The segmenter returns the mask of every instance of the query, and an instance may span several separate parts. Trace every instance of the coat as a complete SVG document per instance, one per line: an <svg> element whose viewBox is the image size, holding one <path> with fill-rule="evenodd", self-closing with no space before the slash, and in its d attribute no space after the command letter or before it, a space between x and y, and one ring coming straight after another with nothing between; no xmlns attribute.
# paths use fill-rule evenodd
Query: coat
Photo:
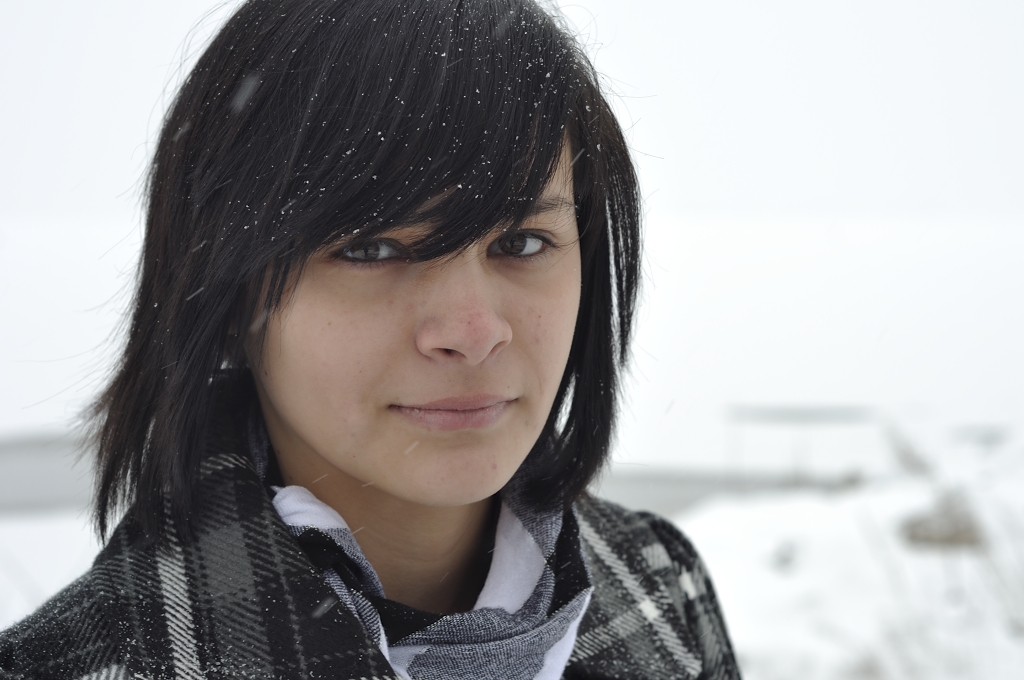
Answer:
<svg viewBox="0 0 1024 680"><path fill-rule="evenodd" d="M384 656L346 606L337 606L333 592L281 521L242 447L228 446L207 456L202 465L194 517L196 530L193 540L183 541L168 522L160 540L146 541L127 520L117 527L89 571L23 621L0 634L0 680L175 680L209 678L384 680L396 677ZM738 680L739 673L712 586L701 562L688 540L668 521L587 496L575 506L594 590L563 679L676 680Z"/></svg>

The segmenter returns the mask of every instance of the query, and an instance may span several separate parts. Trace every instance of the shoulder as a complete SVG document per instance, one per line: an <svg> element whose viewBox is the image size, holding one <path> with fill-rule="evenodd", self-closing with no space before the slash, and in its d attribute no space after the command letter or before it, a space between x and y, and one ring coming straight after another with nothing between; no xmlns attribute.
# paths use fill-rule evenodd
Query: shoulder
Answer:
<svg viewBox="0 0 1024 680"><path fill-rule="evenodd" d="M119 678L119 650L116 618L112 615L117 608L107 571L101 563L48 601L30 616L0 633L0 679L65 679L93 677Z"/></svg>
<svg viewBox="0 0 1024 680"><path fill-rule="evenodd" d="M587 497L578 507L580 520L590 524L589 547L593 550L607 548L606 553L617 553L635 570L665 581L670 590L679 594L683 601L690 601L713 594L710 577L694 545L676 525L661 516L645 511L632 511L612 502L594 497Z"/></svg>
<svg viewBox="0 0 1024 680"><path fill-rule="evenodd" d="M588 496L576 506L585 545L599 564L613 565L612 574L622 576L627 572L648 590L664 589L672 599L677 609L684 609L686 603L707 595L710 579L696 550L687 537L671 522L653 513L632 511L612 502Z"/></svg>
<svg viewBox="0 0 1024 680"><path fill-rule="evenodd" d="M247 459L232 453L204 459L195 506L196 531L185 540L168 518L159 536L146 541L127 519L114 532L89 573L30 617L0 636L0 680L111 680L180 677L254 678L307 677L356 678L393 677L385 657L348 607L339 607L337 598L284 525Z"/></svg>
<svg viewBox="0 0 1024 680"><path fill-rule="evenodd" d="M632 511L610 501L589 496L577 504L578 517L589 525L595 536L599 536L610 544L628 552L639 552L647 566L656 572L670 566L670 560L685 568L692 569L700 564L698 553L685 535L671 522L653 513Z"/></svg>
<svg viewBox="0 0 1024 680"><path fill-rule="evenodd" d="M710 578L693 544L669 521L652 513L631 511L608 501L588 496L575 505L581 537L594 585L593 599L581 626L573 656L577 669L587 666L606 668L614 666L618 677L739 678L737 666Z"/></svg>

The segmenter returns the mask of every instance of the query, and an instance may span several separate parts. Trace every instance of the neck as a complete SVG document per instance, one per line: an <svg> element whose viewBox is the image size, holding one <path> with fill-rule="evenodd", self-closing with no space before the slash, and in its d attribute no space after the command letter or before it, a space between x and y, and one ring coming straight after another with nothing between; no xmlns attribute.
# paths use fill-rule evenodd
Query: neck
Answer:
<svg viewBox="0 0 1024 680"><path fill-rule="evenodd" d="M388 598L424 611L442 614L471 610L486 578L492 541L491 508L497 498L488 498L472 504L450 507L434 507L404 501L335 469L325 478L318 480L313 470L289 469L288 460L278 460L285 484L296 484L308 488L317 498L337 511L346 521L367 558L373 566Z"/></svg>

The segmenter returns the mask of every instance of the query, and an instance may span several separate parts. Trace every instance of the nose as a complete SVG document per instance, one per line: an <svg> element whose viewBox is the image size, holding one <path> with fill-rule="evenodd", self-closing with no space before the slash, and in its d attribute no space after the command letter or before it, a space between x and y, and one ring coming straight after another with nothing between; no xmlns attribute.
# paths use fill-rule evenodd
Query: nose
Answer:
<svg viewBox="0 0 1024 680"><path fill-rule="evenodd" d="M421 354L436 360L477 365L498 354L512 340L512 328L501 312L501 280L493 273L488 271L484 258L475 255L472 250L449 262L438 266L424 283L424 303L416 329L416 345Z"/></svg>

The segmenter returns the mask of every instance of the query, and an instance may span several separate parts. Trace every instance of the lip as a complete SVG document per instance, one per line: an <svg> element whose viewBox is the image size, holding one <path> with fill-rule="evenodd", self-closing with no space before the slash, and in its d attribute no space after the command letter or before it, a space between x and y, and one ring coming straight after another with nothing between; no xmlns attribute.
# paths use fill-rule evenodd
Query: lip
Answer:
<svg viewBox="0 0 1024 680"><path fill-rule="evenodd" d="M472 395L468 396L444 398L421 404L409 405L392 405L390 408L414 423L429 429L450 431L454 430L486 428L498 422L510 404L516 400L493 395Z"/></svg>

